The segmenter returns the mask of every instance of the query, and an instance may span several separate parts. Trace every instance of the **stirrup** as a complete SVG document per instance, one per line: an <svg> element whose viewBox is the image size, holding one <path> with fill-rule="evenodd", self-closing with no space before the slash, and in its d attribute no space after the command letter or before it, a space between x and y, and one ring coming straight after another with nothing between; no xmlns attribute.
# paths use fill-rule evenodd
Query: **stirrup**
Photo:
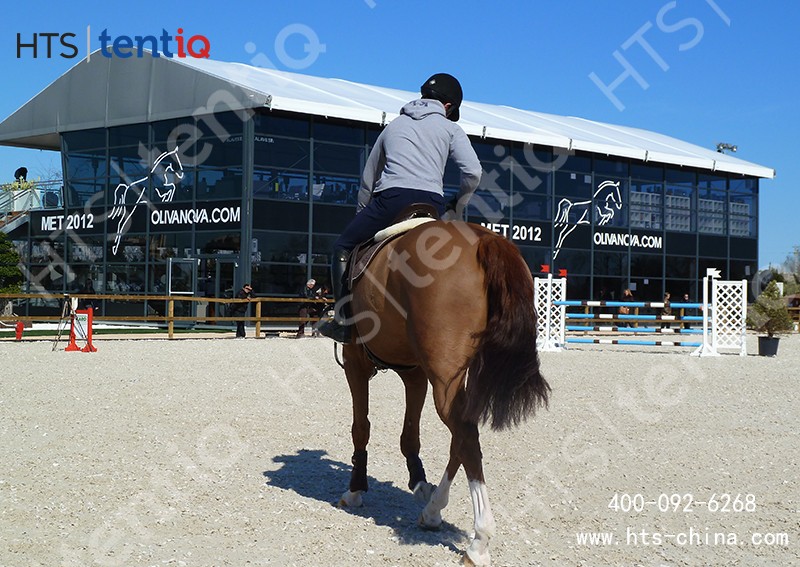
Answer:
<svg viewBox="0 0 800 567"><path fill-rule="evenodd" d="M328 315L319 321L315 328L316 331L325 336L343 344L347 344L351 342L352 334L352 325L343 324L337 321L333 315Z"/></svg>

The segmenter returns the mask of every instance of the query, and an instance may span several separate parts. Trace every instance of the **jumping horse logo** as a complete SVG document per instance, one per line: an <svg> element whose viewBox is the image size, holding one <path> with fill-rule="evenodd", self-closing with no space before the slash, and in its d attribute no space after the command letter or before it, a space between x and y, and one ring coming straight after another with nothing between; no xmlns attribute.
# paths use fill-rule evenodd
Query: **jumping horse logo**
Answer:
<svg viewBox="0 0 800 567"><path fill-rule="evenodd" d="M148 175L129 184L121 183L114 190L114 205L108 217L110 219L119 219L112 249L113 255L117 254L122 237L129 228L131 219L137 207L142 203L148 200L146 195L148 179L153 178L153 187L159 201L163 203L170 202L174 199L177 184L183 179L184 173L178 154L177 146L174 150L162 153L155 161Z"/></svg>
<svg viewBox="0 0 800 567"><path fill-rule="evenodd" d="M579 225L591 225L591 219L590 213L593 204L599 218L597 225L602 226L608 224L614 217L616 212L622 208L622 200L619 181L615 182L608 180L601 183L593 196L592 200L574 202L566 198L561 199L558 205L558 210L554 224L554 228L558 234L552 260L556 259L566 238ZM578 218L571 225L569 221L571 214Z"/></svg>

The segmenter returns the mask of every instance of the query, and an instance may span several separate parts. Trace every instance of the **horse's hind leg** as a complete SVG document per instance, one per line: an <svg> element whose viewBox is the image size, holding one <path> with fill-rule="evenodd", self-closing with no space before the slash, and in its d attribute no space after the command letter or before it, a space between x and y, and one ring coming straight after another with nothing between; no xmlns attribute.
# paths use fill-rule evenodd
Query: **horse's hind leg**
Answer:
<svg viewBox="0 0 800 567"><path fill-rule="evenodd" d="M403 428L400 441L402 454L404 455L409 473L409 489L413 492L416 499L422 504L427 504L435 487L427 481L422 461L419 456L420 450L420 420L427 393L428 380L422 369L400 372L405 388L406 405Z"/></svg>
<svg viewBox="0 0 800 567"><path fill-rule="evenodd" d="M440 415L452 434L450 454L450 461L440 484L435 491L420 518L420 524L431 526L437 522L441 523L441 509L447 505L449 489L459 466L463 464L468 481L473 507L475 536L465 553L465 564L483 566L490 564L488 548L489 541L495 532L495 523L489 503L482 466L482 457L477 424L468 422L462 418L465 401L464 389L459 388L454 391L451 384L450 388L434 388L434 399Z"/></svg>
<svg viewBox="0 0 800 567"><path fill-rule="evenodd" d="M374 373L374 366L367 358L363 349L359 345L349 344L343 346L343 354L345 371L353 403L353 420L351 432L354 446L354 451L352 459L353 467L348 491L343 494L339 502L339 506L362 506L362 493L368 491L367 472L367 446L370 434L370 423L368 419L369 401L369 381Z"/></svg>

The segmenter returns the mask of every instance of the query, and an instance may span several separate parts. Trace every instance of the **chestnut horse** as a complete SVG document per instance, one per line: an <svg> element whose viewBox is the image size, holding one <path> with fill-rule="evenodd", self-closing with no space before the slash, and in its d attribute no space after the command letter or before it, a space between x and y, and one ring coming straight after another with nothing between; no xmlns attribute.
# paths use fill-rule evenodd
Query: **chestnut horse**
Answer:
<svg viewBox="0 0 800 567"><path fill-rule="evenodd" d="M370 431L368 416L369 381L378 368L390 367L400 375L405 387L406 410L400 443L409 471L409 487L419 501L425 503L419 521L424 528L438 529L442 521L441 510L447 505L450 485L459 468L464 465L473 506L475 536L465 552L465 563L489 565L488 543L495 530L483 473L478 424L488 421L494 430L517 425L540 406L546 406L550 387L540 374L535 342L536 323L531 273L516 247L508 240L477 225L460 222L433 221L417 227L384 246L354 286L350 297L358 339L343 347L343 363L353 402L353 467L349 490L342 495L341 506L360 506L367 487L367 447ZM451 432L449 460L438 487L428 484L420 457L420 417L430 383L437 413Z"/></svg>

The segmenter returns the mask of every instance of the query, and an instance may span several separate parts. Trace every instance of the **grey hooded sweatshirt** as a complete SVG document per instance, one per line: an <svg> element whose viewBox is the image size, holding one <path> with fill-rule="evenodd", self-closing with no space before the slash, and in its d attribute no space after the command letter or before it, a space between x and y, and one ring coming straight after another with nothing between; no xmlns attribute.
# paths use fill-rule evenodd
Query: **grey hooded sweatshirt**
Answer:
<svg viewBox="0 0 800 567"><path fill-rule="evenodd" d="M482 170L476 154L466 134L460 126L446 118L444 106L441 102L431 99L420 99L409 102L401 109L400 116L389 123L379 136L369 156L362 175L358 204L359 211L370 201L373 194L391 188L404 188L428 191L443 195L443 179L445 166L449 157L461 170L459 200L472 194L479 184Z"/></svg>

